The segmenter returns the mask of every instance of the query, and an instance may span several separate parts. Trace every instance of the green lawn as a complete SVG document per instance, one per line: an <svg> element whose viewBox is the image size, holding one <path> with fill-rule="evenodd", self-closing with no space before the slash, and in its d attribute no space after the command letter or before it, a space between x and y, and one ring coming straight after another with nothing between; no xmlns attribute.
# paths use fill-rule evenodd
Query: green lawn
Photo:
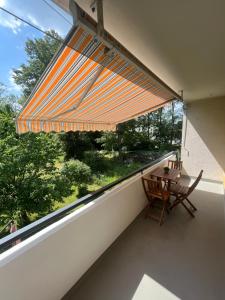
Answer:
<svg viewBox="0 0 225 300"><path fill-rule="evenodd" d="M93 175L93 181L92 183L88 185L88 190L90 193L97 190L102 187L122 177L127 175L132 172L138 169L141 165L140 163L136 163L124 164L119 161L116 160L111 157L107 157L108 159L108 169L103 173L97 175ZM54 210L56 210L77 200L78 196L78 190L76 186L73 186L73 188L74 192L69 196L65 198L63 202L60 202L56 201L54 205ZM57 166L61 168L61 162L57 162Z"/></svg>
<svg viewBox="0 0 225 300"><path fill-rule="evenodd" d="M96 174L96 173L92 175L92 181L87 187L89 193L93 192L106 185L140 168L141 163L133 162L129 163L125 163L121 161L116 157L110 154L105 154L104 159L106 160L107 166L103 172ZM73 193L69 196L64 198L62 202L56 201L53 206L54 211L67 205L70 204L78 199L78 188L75 186L72 187ZM43 216L48 214L48 212L45 214L29 214L30 221L32 222L42 217ZM57 161L56 164L57 168L61 168L64 160L62 155ZM3 236L7 234L7 232L3 232L0 235L4 235ZM0 226L0 232L3 227L2 223Z"/></svg>

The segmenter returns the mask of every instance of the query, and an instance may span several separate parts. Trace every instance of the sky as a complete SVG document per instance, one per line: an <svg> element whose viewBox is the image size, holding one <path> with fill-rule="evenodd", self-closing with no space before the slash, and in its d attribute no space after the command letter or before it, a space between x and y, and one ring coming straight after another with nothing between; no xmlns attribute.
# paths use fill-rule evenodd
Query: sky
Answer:
<svg viewBox="0 0 225 300"><path fill-rule="evenodd" d="M35 29L1 10L0 11L0 82L6 85L8 91L13 94L20 96L21 92L20 87L13 82L12 73L12 68L18 68L22 63L26 63L25 43L28 38L32 39L44 36L39 30ZM65 37L72 25L72 17L63 11L50 0L0 0L0 6L40 28L45 31L53 29L59 33L63 37Z"/></svg>

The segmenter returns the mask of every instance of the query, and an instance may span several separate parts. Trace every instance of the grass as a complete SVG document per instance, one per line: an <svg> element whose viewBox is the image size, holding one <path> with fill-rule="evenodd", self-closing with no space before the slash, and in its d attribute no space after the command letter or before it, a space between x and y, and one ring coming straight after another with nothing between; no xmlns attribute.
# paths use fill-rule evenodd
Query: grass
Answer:
<svg viewBox="0 0 225 300"><path fill-rule="evenodd" d="M55 202L53 206L53 209L54 211L63 207L69 204L70 204L76 200L77 200L78 191L77 187L73 186L72 188L73 192L70 196L64 198L62 202L56 201Z"/></svg>
<svg viewBox="0 0 225 300"><path fill-rule="evenodd" d="M108 163L108 167L106 171L93 176L93 180L92 183L87 186L88 190L90 193L95 191L104 186L122 177L127 175L132 172L138 169L141 165L140 163L136 163L124 164L120 161L109 156L106 156ZM73 186L73 193L69 196L64 198L62 203L57 201L56 201L53 207L54 210L56 210L69 204L70 204L78 199L78 190L76 186ZM61 162L57 162L57 166L61 168Z"/></svg>
<svg viewBox="0 0 225 300"><path fill-rule="evenodd" d="M92 176L92 181L87 187L89 193L93 192L106 185L138 169L141 165L141 163L133 162L128 164L122 162L116 157L111 154L105 154L104 157L107 167L104 172L99 173ZM72 186L72 194L69 196L64 198L63 201L56 201L53 205L53 211L61 208L74 202L79 198L78 194L78 190L77 186ZM29 218L31 222L35 221L43 216L49 214L47 213L42 215L35 213L29 214ZM59 169L62 167L64 159L62 155L56 163L56 167ZM0 224L0 230L4 227Z"/></svg>

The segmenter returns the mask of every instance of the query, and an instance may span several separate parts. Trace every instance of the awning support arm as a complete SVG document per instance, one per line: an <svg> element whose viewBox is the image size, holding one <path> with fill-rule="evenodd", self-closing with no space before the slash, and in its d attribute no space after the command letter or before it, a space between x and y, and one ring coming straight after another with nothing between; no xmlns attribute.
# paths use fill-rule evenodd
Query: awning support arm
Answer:
<svg viewBox="0 0 225 300"><path fill-rule="evenodd" d="M71 108L57 115L50 119L53 120L72 111L76 110L80 105L83 101L86 96L91 89L94 84L101 74L104 69L104 66L101 65L99 68L99 69L96 73L91 80L89 84L85 90L83 94L77 104L76 104Z"/></svg>
<svg viewBox="0 0 225 300"><path fill-rule="evenodd" d="M71 108L51 118L51 120L54 120L59 117L77 109L83 101L87 95L89 91L90 91L94 84L97 80L106 66L114 56L114 49L112 48L111 50L106 48L105 47L106 61L101 64L98 71L96 73L91 80L88 85L81 97L77 104L75 105Z"/></svg>

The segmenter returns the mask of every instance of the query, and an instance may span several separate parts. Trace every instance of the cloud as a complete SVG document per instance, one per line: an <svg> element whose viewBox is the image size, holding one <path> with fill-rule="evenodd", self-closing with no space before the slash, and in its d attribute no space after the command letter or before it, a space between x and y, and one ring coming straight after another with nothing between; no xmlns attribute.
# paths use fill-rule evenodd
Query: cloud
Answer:
<svg viewBox="0 0 225 300"><path fill-rule="evenodd" d="M10 28L13 32L15 34L16 34L21 31L21 26L23 25L21 21L16 19L11 16L3 16L3 15L0 11L0 25L4 27Z"/></svg>
<svg viewBox="0 0 225 300"><path fill-rule="evenodd" d="M13 93L18 94L20 94L22 92L22 88L18 85L15 82L13 78L13 70L11 70L9 71L9 75L8 79L9 83L8 90Z"/></svg>
<svg viewBox="0 0 225 300"><path fill-rule="evenodd" d="M0 13L0 25L4 27L8 28L12 30L14 34L18 34L16 33L20 32L21 28L23 25L23 23L18 19L17 19L14 17L1 10ZM0 0L0 7L6 8L6 0Z"/></svg>
<svg viewBox="0 0 225 300"><path fill-rule="evenodd" d="M47 29L43 27L40 23L41 22L38 22L36 18L33 16L29 14L28 16L27 14L27 20L31 22L31 24L32 24L44 31Z"/></svg>
<svg viewBox="0 0 225 300"><path fill-rule="evenodd" d="M48 5L43 1L36 1L24 0L18 1L0 0L0 7L2 7L24 19L44 31L52 29L58 32L61 36L65 36L70 28L71 27L70 23L72 23L71 16L67 15L63 12L57 13L58 7L51 1L46 1L50 4ZM23 27L27 26L26 24L3 11L0 11L0 25L5 27L11 29L14 34L18 34ZM67 21L64 19L68 19Z"/></svg>

